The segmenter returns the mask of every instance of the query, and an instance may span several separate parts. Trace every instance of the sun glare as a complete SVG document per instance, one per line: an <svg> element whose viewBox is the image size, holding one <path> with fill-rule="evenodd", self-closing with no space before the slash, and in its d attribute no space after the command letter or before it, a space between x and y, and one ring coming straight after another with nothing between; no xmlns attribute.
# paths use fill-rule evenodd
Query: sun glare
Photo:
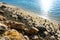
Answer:
<svg viewBox="0 0 60 40"><path fill-rule="evenodd" d="M41 2L41 10L44 12L48 13L49 10L52 4L52 0L43 0L39 1Z"/></svg>

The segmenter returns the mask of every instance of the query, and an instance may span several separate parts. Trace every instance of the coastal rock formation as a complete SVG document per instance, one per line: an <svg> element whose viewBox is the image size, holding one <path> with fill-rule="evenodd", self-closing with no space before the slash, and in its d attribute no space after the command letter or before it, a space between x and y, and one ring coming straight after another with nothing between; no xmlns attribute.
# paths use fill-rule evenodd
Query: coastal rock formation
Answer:
<svg viewBox="0 0 60 40"><path fill-rule="evenodd" d="M17 7L9 5L5 3L2 3L1 1L0 6L0 37L1 35L0 40L60 40L60 24L53 22L48 20L35 15L34 13L25 11L22 9L20 8L19 10ZM31 14L32 14L32 15L31 16Z"/></svg>

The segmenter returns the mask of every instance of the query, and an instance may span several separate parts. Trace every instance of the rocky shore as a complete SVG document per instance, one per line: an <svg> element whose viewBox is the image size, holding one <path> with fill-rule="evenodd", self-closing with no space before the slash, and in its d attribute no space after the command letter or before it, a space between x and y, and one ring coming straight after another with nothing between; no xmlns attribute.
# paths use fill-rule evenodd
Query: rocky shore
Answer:
<svg viewBox="0 0 60 40"><path fill-rule="evenodd" d="M8 4L1 2L0 3L0 40L60 40L60 24L59 24L55 22L50 21L46 19L40 17L36 15L31 12L24 11L23 9L20 9L14 6L12 6Z"/></svg>

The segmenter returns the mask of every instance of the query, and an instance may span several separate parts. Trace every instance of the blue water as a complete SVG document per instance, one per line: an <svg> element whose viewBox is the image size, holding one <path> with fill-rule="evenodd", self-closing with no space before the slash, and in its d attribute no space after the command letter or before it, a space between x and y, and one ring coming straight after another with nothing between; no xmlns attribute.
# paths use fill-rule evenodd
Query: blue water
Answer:
<svg viewBox="0 0 60 40"><path fill-rule="evenodd" d="M42 9L45 7L42 7L41 0L0 0L0 2L3 2L13 5L24 8L25 9L35 12L40 15L47 18L54 20L57 20L55 21L60 22L60 0L50 0L53 1L52 6L51 4L49 11L48 9L47 13L44 13ZM50 5L49 3L48 5ZM47 2L48 2L48 1L47 0ZM45 1L45 3L46 3L46 2ZM47 10L47 9L46 8L46 10Z"/></svg>
<svg viewBox="0 0 60 40"><path fill-rule="evenodd" d="M37 11L35 10L40 11L40 8L37 1L33 0L0 0L2 2L6 2L6 3L14 5L19 7L19 6L24 8L27 9L34 11Z"/></svg>

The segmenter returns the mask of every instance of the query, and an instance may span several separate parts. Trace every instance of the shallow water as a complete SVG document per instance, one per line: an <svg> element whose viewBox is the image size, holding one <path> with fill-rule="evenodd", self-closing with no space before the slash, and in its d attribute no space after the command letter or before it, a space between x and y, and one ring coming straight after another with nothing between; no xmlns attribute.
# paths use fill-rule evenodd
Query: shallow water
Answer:
<svg viewBox="0 0 60 40"><path fill-rule="evenodd" d="M15 5L16 6L21 7L28 10L35 12L41 16L48 19L54 20L58 22L60 22L60 0L0 0L0 2L5 2L9 4Z"/></svg>

